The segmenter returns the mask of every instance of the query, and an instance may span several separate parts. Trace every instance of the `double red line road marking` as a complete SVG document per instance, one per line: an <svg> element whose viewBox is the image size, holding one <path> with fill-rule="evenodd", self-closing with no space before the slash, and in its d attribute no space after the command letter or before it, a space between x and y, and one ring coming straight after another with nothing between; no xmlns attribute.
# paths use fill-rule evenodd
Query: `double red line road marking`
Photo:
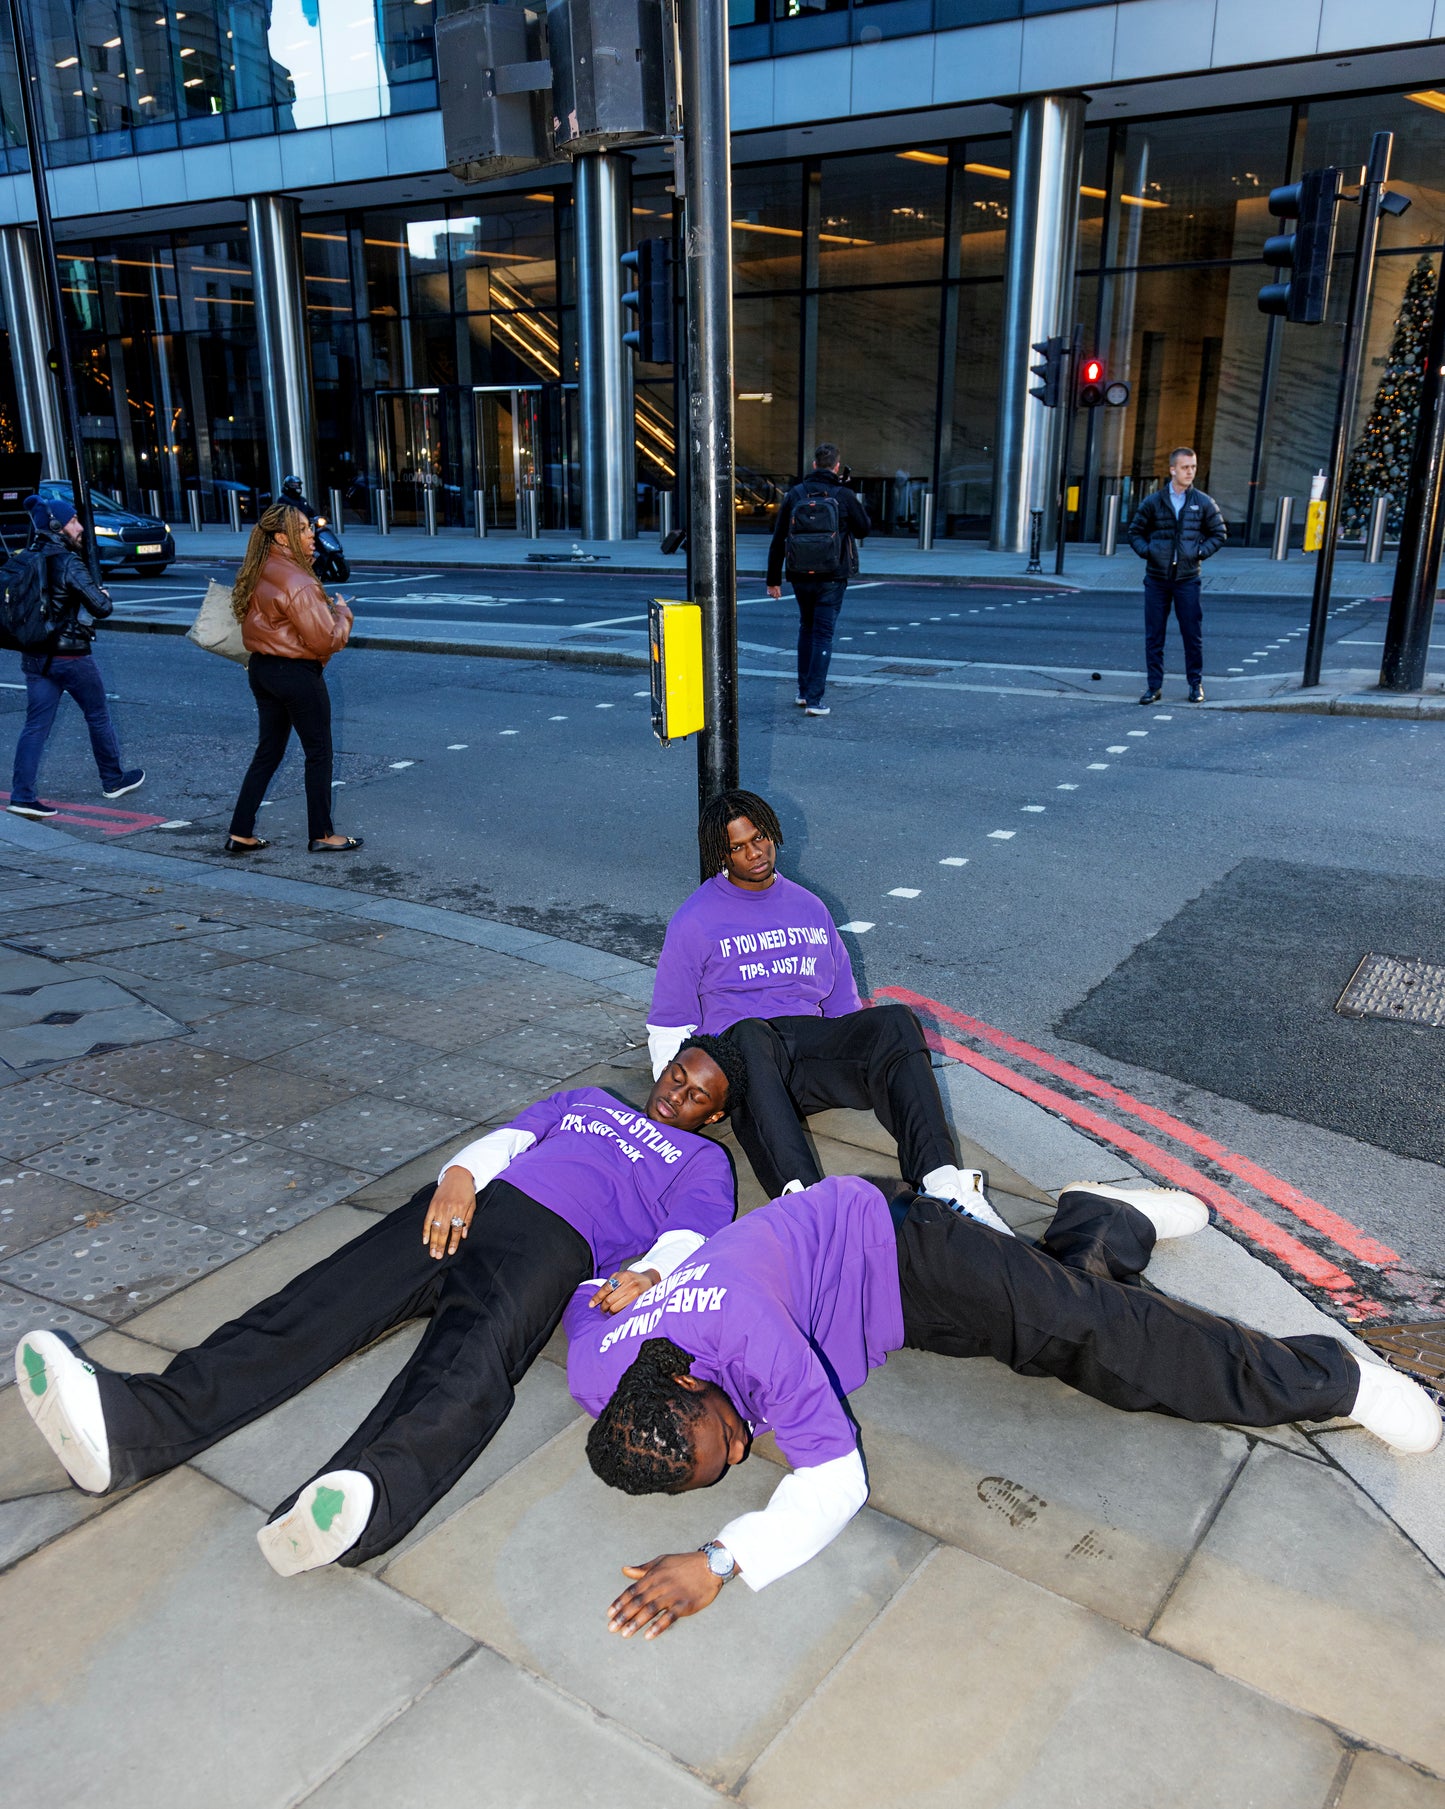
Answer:
<svg viewBox="0 0 1445 1809"><path fill-rule="evenodd" d="M1231 1176L1371 1271L1390 1271L1395 1293L1424 1303L1430 1290L1423 1278L1411 1276L1399 1253L1286 1181L1181 1120L1065 1060L951 1007L902 987L882 987L873 997L905 1003L923 1020L929 1045L1027 1098L1163 1178L1207 1201L1222 1219L1291 1274L1319 1291L1352 1318L1387 1318L1399 1307L1362 1294L1360 1280L1274 1219L1248 1205L1170 1150L1082 1101L1079 1094L1095 1098ZM1019 1065L1045 1073L1071 1090L1066 1093L1019 1071ZM931 1026L946 1026L997 1053L984 1053Z"/></svg>
<svg viewBox="0 0 1445 1809"><path fill-rule="evenodd" d="M67 824L86 827L109 836L125 835L158 826L172 819L163 816L140 813L87 804L65 802L57 804L57 816L34 820L52 824ZM0 800L9 803L9 791L0 791Z"/></svg>

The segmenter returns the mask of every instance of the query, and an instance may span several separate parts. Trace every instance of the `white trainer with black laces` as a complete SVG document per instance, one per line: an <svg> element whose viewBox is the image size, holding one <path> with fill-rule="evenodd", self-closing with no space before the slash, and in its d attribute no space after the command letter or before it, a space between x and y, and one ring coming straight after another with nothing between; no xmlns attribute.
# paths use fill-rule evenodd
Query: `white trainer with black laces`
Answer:
<svg viewBox="0 0 1445 1809"><path fill-rule="evenodd" d="M1384 1364L1356 1358L1361 1376L1359 1391L1348 1416L1401 1455L1423 1455L1437 1448L1442 1438L1442 1410L1427 1391L1402 1372Z"/></svg>
<svg viewBox="0 0 1445 1809"><path fill-rule="evenodd" d="M929 1196L940 1199L960 1213L1010 1237L1016 1234L988 1202L984 1189L982 1170L970 1169L964 1170L952 1165L943 1165L923 1177L923 1189Z"/></svg>
<svg viewBox="0 0 1445 1809"><path fill-rule="evenodd" d="M1059 1203L1070 1191L1081 1191L1127 1204L1151 1220L1158 1240L1176 1239L1196 1234L1209 1224L1209 1212L1204 1202L1185 1190L1158 1187L1143 1183L1104 1184L1081 1181L1068 1184L1058 1195Z"/></svg>
<svg viewBox="0 0 1445 1809"><path fill-rule="evenodd" d="M32 1420L78 1488L95 1495L106 1493L111 1482L111 1459L95 1370L52 1331L38 1331L22 1337L15 1354L17 1387Z"/></svg>
<svg viewBox="0 0 1445 1809"><path fill-rule="evenodd" d="M308 1484L288 1512L258 1530L257 1541L271 1568L285 1578L335 1561L357 1542L371 1517L375 1491L371 1479L359 1472L342 1470L325 1474Z"/></svg>

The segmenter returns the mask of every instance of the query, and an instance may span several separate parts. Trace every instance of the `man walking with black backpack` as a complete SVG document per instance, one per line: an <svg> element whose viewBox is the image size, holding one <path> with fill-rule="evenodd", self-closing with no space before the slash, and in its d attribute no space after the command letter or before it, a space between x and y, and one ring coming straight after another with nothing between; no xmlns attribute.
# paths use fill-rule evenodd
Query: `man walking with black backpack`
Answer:
<svg viewBox="0 0 1445 1809"><path fill-rule="evenodd" d="M767 572L767 595L779 599L784 573L795 591L800 614L797 703L810 717L830 714L823 700L833 638L849 578L856 570L856 546L871 530L871 521L863 502L843 481L839 448L829 442L816 447L811 474L787 491L778 513L769 552Z"/></svg>
<svg viewBox="0 0 1445 1809"><path fill-rule="evenodd" d="M56 806L40 801L36 788L41 759L62 697L69 692L84 713L104 796L114 801L144 784L144 770L123 768L118 739L108 708L103 679L90 651L94 630L79 618L82 608L97 620L110 616L113 607L108 593L95 581L78 551L83 531L72 507L31 495L24 503L35 529L28 547L5 565L6 642L21 649L27 694L27 716L17 744L8 811L31 819L47 819L59 814Z"/></svg>

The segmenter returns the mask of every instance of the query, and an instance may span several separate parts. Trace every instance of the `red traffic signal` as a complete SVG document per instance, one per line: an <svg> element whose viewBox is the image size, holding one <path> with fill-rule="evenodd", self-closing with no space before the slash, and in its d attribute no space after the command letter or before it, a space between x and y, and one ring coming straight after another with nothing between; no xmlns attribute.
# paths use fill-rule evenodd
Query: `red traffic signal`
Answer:
<svg viewBox="0 0 1445 1809"><path fill-rule="evenodd" d="M1101 406L1114 407L1122 406L1129 400L1131 389L1127 382L1121 380L1109 381L1105 362L1097 356L1082 358L1079 365L1077 399L1079 408L1090 409Z"/></svg>

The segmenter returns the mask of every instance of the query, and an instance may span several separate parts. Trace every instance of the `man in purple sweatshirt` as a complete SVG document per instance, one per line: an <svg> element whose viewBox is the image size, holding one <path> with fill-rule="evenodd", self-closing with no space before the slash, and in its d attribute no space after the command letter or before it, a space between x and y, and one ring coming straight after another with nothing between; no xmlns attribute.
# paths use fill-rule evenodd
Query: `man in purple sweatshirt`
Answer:
<svg viewBox="0 0 1445 1809"><path fill-rule="evenodd" d="M913 1013L900 1004L863 1010L847 953L823 901L775 870L782 829L766 800L745 790L720 793L702 809L698 833L707 878L673 914L657 969L647 1034L655 1074L690 1034L730 1032L747 1065L747 1095L730 1106L731 1125L759 1181L771 1198L822 1178L801 1118L832 1107L871 1109L897 1142L900 1169L910 1184L1007 1233L1008 1227L985 1200L980 1172L960 1169L923 1033Z"/></svg>
<svg viewBox="0 0 1445 1809"><path fill-rule="evenodd" d="M747 1457L752 1437L768 1428L791 1467L764 1510L739 1515L700 1549L623 1567L632 1582L608 1610L611 1631L653 1637L709 1604L734 1575L758 1591L817 1555L863 1505L869 1489L847 1398L893 1350L910 1347L962 1358L989 1355L1023 1375L1048 1375L1118 1409L1258 1427L1348 1415L1400 1453L1426 1453L1441 1440L1441 1412L1430 1395L1398 1370L1356 1357L1330 1335L1274 1338L1136 1284L1158 1238L1189 1235L1208 1223L1208 1210L1192 1194L1142 1185L1075 1184L1061 1192L1055 1217L1039 1245L1003 1236L932 1199L906 1196L891 1208L877 1188L855 1177L834 1177L747 1215L700 1244L623 1318L600 1320L581 1291L566 1309L569 1387L596 1422L588 1437L588 1459L600 1479L631 1494L680 1493L711 1486Z"/></svg>
<svg viewBox="0 0 1445 1809"><path fill-rule="evenodd" d="M283 1577L337 1560L352 1566L389 1549L450 1489L493 1437L511 1409L516 1384L549 1338L578 1283L604 1317L623 1309L735 1213L735 1183L725 1150L697 1132L721 1118L730 1084L742 1084L736 1053L705 1038L682 1049L652 1088L643 1113L597 1087L558 1091L464 1148L410 1201L154 1375L123 1375L85 1361L52 1331L32 1332L16 1348L17 1385L30 1415L79 1489L105 1495L180 1464L287 1400L328 1370L410 1318L428 1318L426 1334L378 1404L318 1475L278 1508L257 1534L264 1556Z"/></svg>

